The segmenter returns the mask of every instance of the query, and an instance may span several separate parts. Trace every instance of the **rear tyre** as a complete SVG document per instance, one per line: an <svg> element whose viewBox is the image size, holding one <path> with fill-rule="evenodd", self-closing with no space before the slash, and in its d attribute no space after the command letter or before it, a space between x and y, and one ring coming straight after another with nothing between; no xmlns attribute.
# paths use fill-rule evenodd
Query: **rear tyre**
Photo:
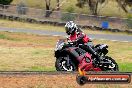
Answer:
<svg viewBox="0 0 132 88"><path fill-rule="evenodd" d="M102 66L102 70L105 71L119 71L119 69L118 65L115 60L110 57L106 56L104 60L102 61L106 62L110 62L108 63L104 63Z"/></svg>
<svg viewBox="0 0 132 88"><path fill-rule="evenodd" d="M66 57L58 57L60 58L56 59L55 66L56 70L59 71L77 71L77 68L75 64L74 64L72 60L70 60L69 65L68 67L67 64L67 60L63 59Z"/></svg>

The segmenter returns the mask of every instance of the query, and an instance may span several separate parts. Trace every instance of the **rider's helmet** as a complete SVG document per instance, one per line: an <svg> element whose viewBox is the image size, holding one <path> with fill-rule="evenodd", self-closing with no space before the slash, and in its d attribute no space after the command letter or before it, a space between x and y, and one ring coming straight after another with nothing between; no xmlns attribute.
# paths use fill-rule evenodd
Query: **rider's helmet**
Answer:
<svg viewBox="0 0 132 88"><path fill-rule="evenodd" d="M72 35L76 32L74 31L77 31L77 25L72 21L70 21L66 23L65 26L65 30L68 35Z"/></svg>

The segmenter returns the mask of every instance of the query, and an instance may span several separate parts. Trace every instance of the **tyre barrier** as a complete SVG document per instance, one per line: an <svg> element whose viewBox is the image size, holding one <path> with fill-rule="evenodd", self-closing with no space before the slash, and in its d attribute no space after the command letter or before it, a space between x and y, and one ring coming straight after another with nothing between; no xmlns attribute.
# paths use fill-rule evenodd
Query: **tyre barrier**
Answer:
<svg viewBox="0 0 132 88"><path fill-rule="evenodd" d="M16 16L12 15L0 14L0 19L6 19L12 21L16 21L25 22L32 23L45 24L49 24L55 26L64 26L65 24L65 22L60 22L48 20L39 20L32 18L26 17ZM87 29L96 30L104 31L119 32L126 32L124 33L132 34L132 30L125 30L115 29L109 28L105 29L107 28L103 28L96 26L82 25L77 25L80 27L85 30Z"/></svg>

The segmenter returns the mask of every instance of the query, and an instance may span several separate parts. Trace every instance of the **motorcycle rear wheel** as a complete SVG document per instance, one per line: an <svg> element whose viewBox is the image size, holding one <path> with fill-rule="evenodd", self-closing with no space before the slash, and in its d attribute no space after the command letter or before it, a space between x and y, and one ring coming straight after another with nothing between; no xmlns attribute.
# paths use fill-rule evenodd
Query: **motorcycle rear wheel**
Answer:
<svg viewBox="0 0 132 88"><path fill-rule="evenodd" d="M77 71L77 67L76 66L73 62L71 59L69 64L71 65L69 66L67 66L67 61L63 58L65 57L58 57L60 58L56 59L55 66L56 70L59 71Z"/></svg>
<svg viewBox="0 0 132 88"><path fill-rule="evenodd" d="M101 68L103 72L104 71L119 71L119 69L118 65L115 60L108 56L105 56L105 59L102 61L108 62L110 63L103 64Z"/></svg>

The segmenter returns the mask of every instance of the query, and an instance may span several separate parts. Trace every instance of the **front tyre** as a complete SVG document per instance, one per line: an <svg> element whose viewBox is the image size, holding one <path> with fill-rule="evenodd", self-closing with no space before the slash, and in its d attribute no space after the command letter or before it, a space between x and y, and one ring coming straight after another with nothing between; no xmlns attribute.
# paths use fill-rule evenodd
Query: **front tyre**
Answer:
<svg viewBox="0 0 132 88"><path fill-rule="evenodd" d="M77 69L77 68L71 59L68 66L67 64L67 60L63 59L66 57L58 57L60 58L56 59L55 66L56 70L59 71L76 71Z"/></svg>
<svg viewBox="0 0 132 88"><path fill-rule="evenodd" d="M118 65L115 60L110 57L106 56L105 59L103 60L103 62L106 62L106 63L103 64L102 66L102 69L103 71L119 71L119 68ZM107 62L109 62L107 63Z"/></svg>

